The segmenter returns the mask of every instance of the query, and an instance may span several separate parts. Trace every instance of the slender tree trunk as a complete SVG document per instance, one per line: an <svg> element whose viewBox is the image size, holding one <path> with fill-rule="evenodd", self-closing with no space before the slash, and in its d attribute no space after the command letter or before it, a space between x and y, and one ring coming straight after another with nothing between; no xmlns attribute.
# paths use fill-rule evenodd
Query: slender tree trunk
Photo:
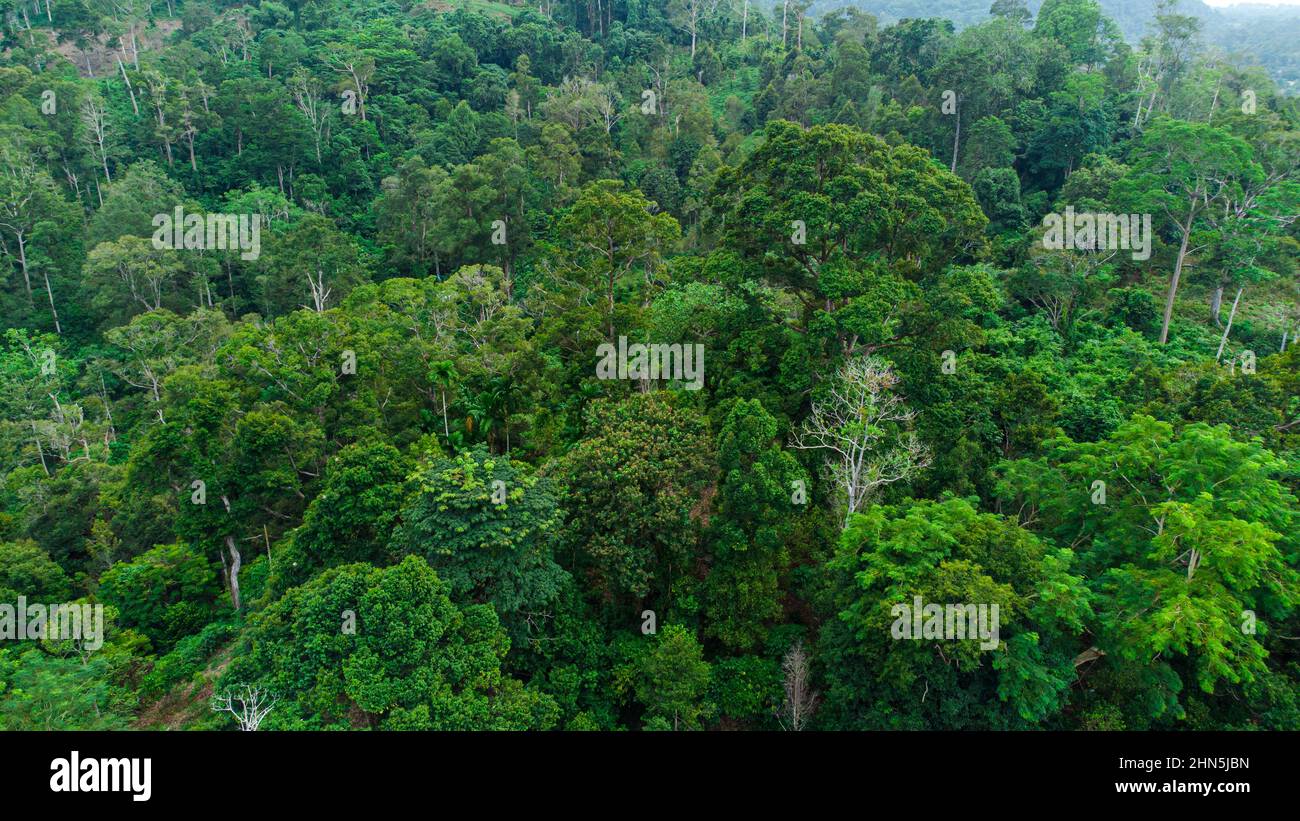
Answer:
<svg viewBox="0 0 1300 821"><path fill-rule="evenodd" d="M35 421L33 419L31 422L33 433L33 438L38 448L38 453L43 469L47 476L51 475L45 459L44 450L40 440Z"/></svg>
<svg viewBox="0 0 1300 821"><path fill-rule="evenodd" d="M1216 356L1216 364L1220 361L1222 355L1233 323L1241 294L1244 290L1244 286L1239 288L1231 308L1228 320L1223 332Z"/></svg>
<svg viewBox="0 0 1300 821"><path fill-rule="evenodd" d="M961 131L960 97L956 99L955 112L956 121L953 153L951 167L951 172L955 174L958 160Z"/></svg>
<svg viewBox="0 0 1300 821"><path fill-rule="evenodd" d="M607 306L609 313L609 332L611 342L616 343L614 321L615 304L614 293L614 276L612 272L607 279Z"/></svg>
<svg viewBox="0 0 1300 821"><path fill-rule="evenodd" d="M61 326L54 299L48 273L43 266L41 266L44 283L56 330L56 334L61 334Z"/></svg>
<svg viewBox="0 0 1300 821"><path fill-rule="evenodd" d="M118 65L130 98L133 108L134 115L139 115L139 110L136 98L134 94L133 88L126 72L124 64L119 56L115 55L116 60Z"/></svg>
<svg viewBox="0 0 1300 821"><path fill-rule="evenodd" d="M241 606L238 575L242 562L242 557L232 534L226 534L225 543L231 558L231 565L227 573L233 607L235 611L239 611ZM223 494L221 498L227 514L231 514L231 506L227 496ZM225 567L225 558L223 554L222 558L223 568Z"/></svg>
<svg viewBox="0 0 1300 821"><path fill-rule="evenodd" d="M25 232L21 231L16 231L16 236L18 247L20 266L23 276L27 294L29 298L29 302L33 302L33 294L30 282L30 276L28 263L25 251Z"/></svg>
<svg viewBox="0 0 1300 821"><path fill-rule="evenodd" d="M1194 213L1189 211L1186 225L1181 227L1182 236L1173 274L1167 294L1160 340L1161 345L1166 344L1173 311L1174 302L1180 279L1189 242Z"/></svg>
<svg viewBox="0 0 1300 821"><path fill-rule="evenodd" d="M1154 108L1155 102L1157 98L1158 90L1158 79L1157 81L1157 86L1153 91L1146 107L1145 116L1149 119Z"/></svg>
<svg viewBox="0 0 1300 821"><path fill-rule="evenodd" d="M82 198L80 190L79 181L78 177L68 166L66 159L63 160L63 168L65 172L65 176L69 183L74 187L75 197L79 203Z"/></svg>
<svg viewBox="0 0 1300 821"><path fill-rule="evenodd" d="M241 610L240 593L238 575L242 562L242 558L232 535L228 535L224 538L231 557L231 564L229 572L229 580L231 597L233 606L236 611Z"/></svg>

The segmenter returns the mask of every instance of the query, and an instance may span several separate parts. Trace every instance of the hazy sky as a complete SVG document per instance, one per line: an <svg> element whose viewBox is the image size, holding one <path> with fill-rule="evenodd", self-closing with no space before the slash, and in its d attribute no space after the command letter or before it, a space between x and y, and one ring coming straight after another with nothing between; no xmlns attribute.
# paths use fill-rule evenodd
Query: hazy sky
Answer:
<svg viewBox="0 0 1300 821"><path fill-rule="evenodd" d="M1300 0L1203 0L1208 5L1218 7L1238 5L1249 3L1265 5L1273 5L1300 6Z"/></svg>

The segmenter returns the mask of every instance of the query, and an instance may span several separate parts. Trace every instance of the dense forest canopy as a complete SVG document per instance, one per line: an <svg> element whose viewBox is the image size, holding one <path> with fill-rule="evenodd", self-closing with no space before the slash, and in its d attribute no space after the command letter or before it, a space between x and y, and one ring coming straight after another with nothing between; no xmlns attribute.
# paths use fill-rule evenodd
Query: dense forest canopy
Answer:
<svg viewBox="0 0 1300 821"><path fill-rule="evenodd" d="M437 1L374 0L5 0L0 88L0 729L1300 729L1300 226L1300 108L1265 69L1223 57L1200 18L1164 1L1132 41L1096 0L997 0L959 27L942 8L887 24L859 10L727 0ZM102 630L73 635L17 629L19 602L102 607Z"/></svg>

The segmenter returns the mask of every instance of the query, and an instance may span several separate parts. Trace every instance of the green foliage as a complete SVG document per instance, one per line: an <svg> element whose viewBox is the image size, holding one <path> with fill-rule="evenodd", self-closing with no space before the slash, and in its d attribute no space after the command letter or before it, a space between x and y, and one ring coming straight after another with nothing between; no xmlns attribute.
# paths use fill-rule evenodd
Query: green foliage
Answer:
<svg viewBox="0 0 1300 821"><path fill-rule="evenodd" d="M395 448L383 443L359 443L344 447L328 461L321 489L304 513L302 526L291 534L287 552L282 552L278 562L274 562L272 586L279 591L303 582L322 569L358 561L383 564L390 554L388 544L398 518L409 463Z"/></svg>
<svg viewBox="0 0 1300 821"><path fill-rule="evenodd" d="M705 630L731 647L747 651L766 638L766 623L781 616L778 577L788 559L785 546L790 540L791 518L800 506L794 501L801 487L806 491L811 482L794 458L777 444L777 421L756 401L737 400L725 418L718 439L718 463L721 474L716 517L711 523L715 563L705 583L705 613L710 625Z"/></svg>
<svg viewBox="0 0 1300 821"><path fill-rule="evenodd" d="M967 500L951 499L941 502L920 501L878 508L856 516L844 533L837 554L828 566L833 575L825 598L828 620L818 647L829 684L823 718L845 728L1012 728L1034 726L1057 719L1069 696L1078 633L1091 613L1090 595L1081 576L1072 573L1073 553L1047 544L1001 516L978 512ZM974 631L970 620L964 633L935 642L929 634L899 633L900 622L921 617L912 613L917 596L926 603L998 608L997 635ZM928 699L929 686L944 692L943 699Z"/></svg>
<svg viewBox="0 0 1300 821"><path fill-rule="evenodd" d="M740 656L718 660L713 666L710 701L716 704L720 717L737 722L746 727L768 729L771 724L771 717L782 697L780 667L775 661L755 656Z"/></svg>
<svg viewBox="0 0 1300 821"><path fill-rule="evenodd" d="M34 648L21 651L8 648L0 650L0 728L6 730L49 731L126 729L127 714L111 710L109 675L107 664L101 659L92 659L87 663L80 659L52 656Z"/></svg>
<svg viewBox="0 0 1300 821"><path fill-rule="evenodd" d="M413 478L411 496L399 514L401 523L392 535L391 548L398 555L410 553L424 557L448 586L451 598L459 603L491 604L502 619L515 626L547 608L555 599L568 577L552 558L552 547L561 520L555 492L550 479L531 475L524 464L489 455L485 448L479 447L450 459L439 459Z"/></svg>
<svg viewBox="0 0 1300 821"><path fill-rule="evenodd" d="M386 570L359 563L329 569L254 616L218 691L244 683L260 683L279 699L280 706L268 715L266 728L339 728L358 727L414 730L547 729L558 717L554 701L502 673L501 665L510 643L489 605L455 606L448 597L447 588L423 559L412 556Z"/></svg>
<svg viewBox="0 0 1300 821"><path fill-rule="evenodd" d="M704 421L694 411L678 407L662 392L641 393L620 402L603 400L592 403L585 420L591 435L577 444L558 464L555 475L569 501L565 535L575 574L587 576L589 587L604 598L628 606L624 620L633 616L633 604L652 596L665 604L675 577L691 571L700 540L699 508L701 497L712 480L708 456L711 446Z"/></svg>
<svg viewBox="0 0 1300 821"><path fill-rule="evenodd" d="M637 700L645 707L645 728L652 730L683 730L698 729L715 707L705 700L712 672L709 664L703 660L703 650L691 632L679 625L667 625L641 651L635 665L635 692Z"/></svg>
<svg viewBox="0 0 1300 821"><path fill-rule="evenodd" d="M192 679L204 670L209 659L225 645L231 642L238 634L237 626L224 622L214 622L205 626L198 632L180 639L171 651L157 659L152 668L140 683L141 697L157 699L167 694L176 685Z"/></svg>
<svg viewBox="0 0 1300 821"><path fill-rule="evenodd" d="M263 729L719 729L862 728L1267 729L1300 727L1298 634L1300 477L1300 188L1293 21L1284 12L1106 0L875 0L867 5L652 2L584 4L266 2L238 8L208 0L112 10L72 1L11 7L0 75L0 599L106 604L106 642L20 640L0 651L0 727L13 728L232 727L230 716L196 700L254 686L273 703ZM915 602L999 606L998 646L952 638L895 639L893 607ZM1057 249L1044 242L1048 217L1068 211L1152 217L1148 248ZM602 343L702 349L701 380L610 378ZM175 249L163 227L175 215L256 220L255 247L222 247L199 229ZM870 361L906 405L894 419L862 419L878 402L843 396L846 367ZM910 446L868 450L864 464L796 438L837 406L834 430Z"/></svg>
<svg viewBox="0 0 1300 821"><path fill-rule="evenodd" d="M55 603L64 601L71 591L68 579L62 568L51 560L48 554L31 540L0 542L0 601L13 602L20 594L30 601Z"/></svg>
<svg viewBox="0 0 1300 821"><path fill-rule="evenodd" d="M161 650L170 649L178 639L202 628L216 612L217 576L205 558L191 547L180 542L169 545L161 545L128 562L119 562L104 573L100 580L99 596L118 609L123 625L139 628Z"/></svg>
<svg viewBox="0 0 1300 821"><path fill-rule="evenodd" d="M1024 514L1058 541L1069 533L1098 598L1097 646L1107 654L1103 665L1115 668L1116 688L1168 693L1165 701L1146 700L1147 714L1129 718L1135 725L1162 717L1176 693L1196 687L1210 694L1224 686L1251 684L1266 673L1268 625L1288 619L1296 604L1300 580L1294 567L1296 498L1278 478L1288 472L1288 465L1254 441L1233 440L1227 427L1193 423L1176 432L1170 424L1137 415L1103 441L1077 443L1063 437L1049 443L1045 458L1005 464L999 490L1007 498L1026 503Z"/></svg>

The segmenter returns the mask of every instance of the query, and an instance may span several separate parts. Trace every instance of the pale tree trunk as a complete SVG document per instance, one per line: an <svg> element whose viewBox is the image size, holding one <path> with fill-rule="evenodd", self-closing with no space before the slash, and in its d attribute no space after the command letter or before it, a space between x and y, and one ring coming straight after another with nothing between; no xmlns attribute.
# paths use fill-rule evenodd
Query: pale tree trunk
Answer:
<svg viewBox="0 0 1300 821"><path fill-rule="evenodd" d="M779 718L785 718L781 725L789 731L801 731L807 726L817 705L818 693L812 689L808 655L801 642L794 645L785 655L782 662L782 671L784 675L783 687L785 692L785 698Z"/></svg>
<svg viewBox="0 0 1300 821"><path fill-rule="evenodd" d="M227 535L225 539L231 558L231 564L229 572L229 579L231 598L235 611L239 611L241 607L238 573L241 567L242 559L240 552L232 535Z"/></svg>
<svg viewBox="0 0 1300 821"><path fill-rule="evenodd" d="M211 702L211 709L215 712L229 712L235 719L241 731L256 731L277 702L277 698L269 692L245 685L242 692L237 691L213 698Z"/></svg>
<svg viewBox="0 0 1300 821"><path fill-rule="evenodd" d="M33 434L33 439L38 449L38 454L44 471L47 477L51 474L46 462L44 449L41 442L34 419L31 423Z"/></svg>
<svg viewBox="0 0 1300 821"><path fill-rule="evenodd" d="M1195 204L1188 215L1186 224L1180 227L1182 236L1173 274L1167 294L1160 340L1162 346L1167 343L1169 328L1171 321L1175 297L1178 288L1190 238L1191 230L1194 218Z"/></svg>
<svg viewBox="0 0 1300 821"><path fill-rule="evenodd" d="M139 112L138 104L130 81L126 71L125 66L120 57L114 55L118 65L130 98L133 108L134 114L138 116Z"/></svg>
<svg viewBox="0 0 1300 821"><path fill-rule="evenodd" d="M30 276L28 262L25 252L25 231L15 231L18 247L20 266L23 276L27 294L29 298L29 302L33 302L33 294L30 280Z"/></svg>
<svg viewBox="0 0 1300 821"><path fill-rule="evenodd" d="M231 565L228 571L228 579L232 603L234 609L237 613L241 607L238 575L242 562L242 557L233 535L227 534L224 539L231 558ZM227 514L231 513L231 507L227 496L223 494L221 498ZM223 556L223 567L225 561Z"/></svg>
<svg viewBox="0 0 1300 821"><path fill-rule="evenodd" d="M951 172L955 174L958 160L961 131L960 97L958 96L955 101L955 116L956 120L953 153L951 167Z"/></svg>
<svg viewBox="0 0 1300 821"><path fill-rule="evenodd" d="M366 98L366 92L358 74L355 65L349 64L347 67L353 82L354 88L356 92L360 117L364 123L367 118L365 102Z"/></svg>
<svg viewBox="0 0 1300 821"><path fill-rule="evenodd" d="M327 302L331 289L326 286L323 271L318 269L317 274L314 279L310 273L306 274L312 299L314 309L317 313L321 313L325 311Z"/></svg>
<svg viewBox="0 0 1300 821"><path fill-rule="evenodd" d="M84 103L82 111L83 120L89 129L94 140L94 147L98 148L106 183L111 184L112 182L106 155L106 107L100 107L95 100L89 99ZM102 207L102 194L100 194L100 203Z"/></svg>
<svg viewBox="0 0 1300 821"><path fill-rule="evenodd" d="M79 203L82 198L78 176L68 165L65 158L62 164L65 176L70 186L74 187L75 198Z"/></svg>
<svg viewBox="0 0 1300 821"><path fill-rule="evenodd" d="M61 326L54 299L48 273L41 265L42 275L50 307L56 330L56 334L61 334Z"/></svg>
<svg viewBox="0 0 1300 821"><path fill-rule="evenodd" d="M700 0L697 0L692 7L691 16L691 57L693 61L696 53L699 7Z"/></svg>
<svg viewBox="0 0 1300 821"><path fill-rule="evenodd" d="M931 463L931 454L910 429L914 415L894 391L898 379L883 360L873 357L855 357L846 361L836 374L831 393L825 401L814 402L811 413L793 439L791 446L796 449L825 449L834 482L846 495L846 509L841 529L847 529L853 514L864 507L873 492L886 485L907 480ZM886 431L892 423L909 429L896 437Z"/></svg>
<svg viewBox="0 0 1300 821"><path fill-rule="evenodd" d="M1216 356L1216 364L1220 361L1230 332L1241 295L1245 288L1240 286L1231 308L1227 324L1223 332Z"/></svg>

